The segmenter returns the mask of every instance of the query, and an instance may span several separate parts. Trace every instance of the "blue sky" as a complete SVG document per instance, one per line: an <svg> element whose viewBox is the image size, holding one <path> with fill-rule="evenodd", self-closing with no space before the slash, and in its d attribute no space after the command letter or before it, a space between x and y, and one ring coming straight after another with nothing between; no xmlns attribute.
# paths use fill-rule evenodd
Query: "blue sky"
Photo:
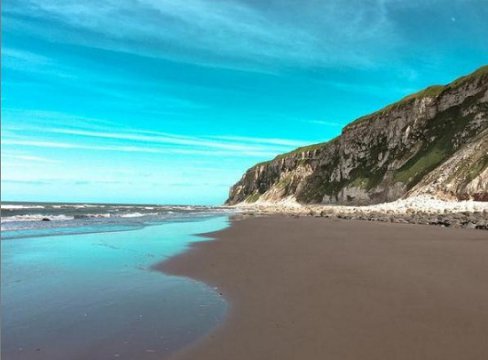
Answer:
<svg viewBox="0 0 488 360"><path fill-rule="evenodd" d="M299 146L327 140L339 134L343 126L354 119L431 84L445 83L488 62L488 0L335 0L331 1L115 0L98 1L32 0L3 0L2 5L2 200L102 202L219 204L225 200L229 187L252 165Z"/></svg>

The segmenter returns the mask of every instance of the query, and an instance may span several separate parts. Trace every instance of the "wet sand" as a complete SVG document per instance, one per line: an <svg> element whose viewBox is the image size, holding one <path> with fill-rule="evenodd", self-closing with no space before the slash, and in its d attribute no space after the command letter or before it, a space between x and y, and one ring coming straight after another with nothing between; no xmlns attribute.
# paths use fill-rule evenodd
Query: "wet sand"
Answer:
<svg viewBox="0 0 488 360"><path fill-rule="evenodd" d="M430 226L337 220L309 217L296 218L275 216L234 221L231 227L211 235L216 241L195 243L189 251L156 266L158 270L194 278L215 286L230 303L230 311L222 325L196 344L174 355L171 359L214 360L265 359L269 360L306 359L354 360L447 359L486 359L488 352L488 233L484 231L451 229Z"/></svg>

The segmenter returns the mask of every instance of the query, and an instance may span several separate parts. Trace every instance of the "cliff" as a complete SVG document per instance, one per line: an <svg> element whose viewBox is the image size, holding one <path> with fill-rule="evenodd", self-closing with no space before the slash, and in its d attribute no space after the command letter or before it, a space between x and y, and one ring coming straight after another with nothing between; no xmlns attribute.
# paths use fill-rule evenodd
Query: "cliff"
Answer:
<svg viewBox="0 0 488 360"><path fill-rule="evenodd" d="M301 203L314 203L358 205L386 202L413 195L429 194L448 199L470 199L488 201L488 66L484 66L473 73L444 86L433 86L403 99L373 114L359 118L345 127L340 136L328 142L299 148L289 153L280 155L270 161L258 164L246 171L241 180L231 187L227 204L261 200L276 201L290 197Z"/></svg>

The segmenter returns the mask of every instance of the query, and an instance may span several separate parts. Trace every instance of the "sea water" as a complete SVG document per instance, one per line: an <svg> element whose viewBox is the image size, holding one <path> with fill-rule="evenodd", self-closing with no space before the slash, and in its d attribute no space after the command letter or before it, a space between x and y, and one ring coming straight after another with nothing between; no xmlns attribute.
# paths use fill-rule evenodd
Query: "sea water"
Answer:
<svg viewBox="0 0 488 360"><path fill-rule="evenodd" d="M38 221L38 227L19 223L35 220L4 220L2 212L2 225L9 224L9 229L2 231L1 254L2 359L161 359L199 339L218 325L225 315L227 304L217 291L203 283L188 278L173 276L151 270L152 265L184 251L191 242L206 240L196 234L219 230L228 226L228 217L224 209L208 209L191 212L187 209L183 216L166 215L160 208L160 215L117 217L115 222L104 222L97 218L78 217L78 223L71 212L71 220ZM127 208L123 214L139 213L137 209ZM41 215L55 217L61 214L48 214L44 211ZM70 227L64 221L73 221ZM16 227L10 225L17 221Z"/></svg>

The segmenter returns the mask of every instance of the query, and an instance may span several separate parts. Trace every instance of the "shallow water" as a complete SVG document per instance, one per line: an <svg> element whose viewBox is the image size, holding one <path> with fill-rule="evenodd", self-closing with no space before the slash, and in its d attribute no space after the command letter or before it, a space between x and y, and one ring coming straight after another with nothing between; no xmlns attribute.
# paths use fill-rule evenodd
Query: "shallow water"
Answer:
<svg viewBox="0 0 488 360"><path fill-rule="evenodd" d="M80 233L105 232L134 229L147 225L165 222L188 221L233 213L235 211L228 207L155 205L91 204L24 203L1 202L1 227L3 239L9 238L32 237Z"/></svg>
<svg viewBox="0 0 488 360"><path fill-rule="evenodd" d="M71 235L2 239L2 359L160 359L194 341L218 325L226 311L226 303L215 290L202 283L187 278L171 276L150 270L151 265L183 251L191 242L204 240L194 234L222 229L228 225L227 215L144 227L135 230Z"/></svg>

